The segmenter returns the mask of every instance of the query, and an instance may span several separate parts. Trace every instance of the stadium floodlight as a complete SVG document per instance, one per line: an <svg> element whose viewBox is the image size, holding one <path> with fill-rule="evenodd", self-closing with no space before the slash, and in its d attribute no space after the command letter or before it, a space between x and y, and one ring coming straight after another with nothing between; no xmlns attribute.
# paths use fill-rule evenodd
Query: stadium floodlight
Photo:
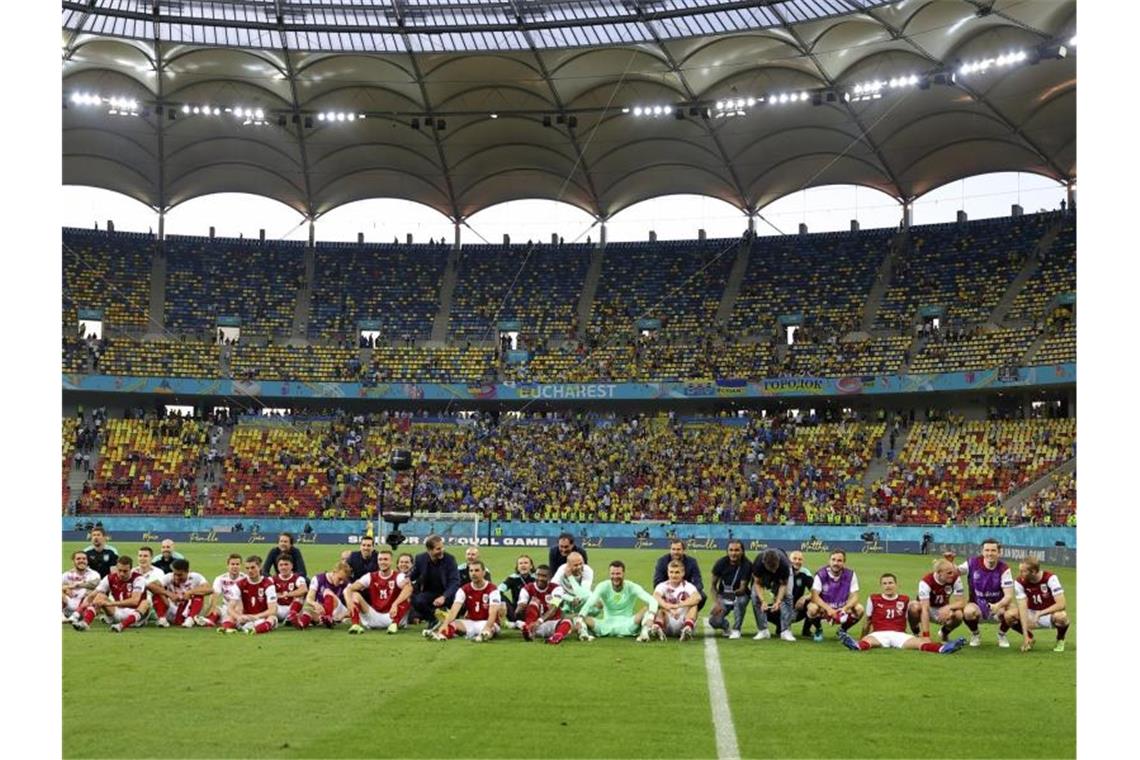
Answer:
<svg viewBox="0 0 1140 760"><path fill-rule="evenodd" d="M356 117L356 114L351 112L347 114L346 113L346 117L347 121L351 122L355 121Z"/></svg>
<svg viewBox="0 0 1140 760"><path fill-rule="evenodd" d="M629 114L632 110L628 107L623 107L620 111L624 114Z"/></svg>
<svg viewBox="0 0 1140 760"><path fill-rule="evenodd" d="M189 104L183 104L182 108L181 109L183 114L187 114L191 113L191 108Z"/></svg>
<svg viewBox="0 0 1140 760"><path fill-rule="evenodd" d="M77 92L73 92L70 99L73 104L79 105L84 102L84 97L81 93Z"/></svg>
<svg viewBox="0 0 1140 760"><path fill-rule="evenodd" d="M748 97L750 98L747 98L746 105L751 108L755 105L756 101L756 99L752 97Z"/></svg>
<svg viewBox="0 0 1140 760"><path fill-rule="evenodd" d="M654 116L658 116L662 114L664 109L660 106L655 106L653 109L653 114Z"/></svg>
<svg viewBox="0 0 1140 760"><path fill-rule="evenodd" d="M498 114L493 112L489 114L489 115L491 119L496 119L498 118ZM350 113L350 121L352 117Z"/></svg>
<svg viewBox="0 0 1140 760"><path fill-rule="evenodd" d="M325 115L323 112L319 112L317 116L319 121L325 121Z"/></svg>
<svg viewBox="0 0 1140 760"><path fill-rule="evenodd" d="M215 106L213 109L213 115L217 116L221 114L221 112L220 108Z"/></svg>
<svg viewBox="0 0 1140 760"><path fill-rule="evenodd" d="M341 122L345 121L346 117L344 113L340 112L336 114L337 121L341 121Z"/></svg>
<svg viewBox="0 0 1140 760"><path fill-rule="evenodd" d="M1069 46L1072 47L1076 47L1077 45L1077 36L1078 35L1074 34L1069 41Z"/></svg>
<svg viewBox="0 0 1140 760"><path fill-rule="evenodd" d="M635 117L639 117L643 115L643 110L641 106L636 106L633 111Z"/></svg>

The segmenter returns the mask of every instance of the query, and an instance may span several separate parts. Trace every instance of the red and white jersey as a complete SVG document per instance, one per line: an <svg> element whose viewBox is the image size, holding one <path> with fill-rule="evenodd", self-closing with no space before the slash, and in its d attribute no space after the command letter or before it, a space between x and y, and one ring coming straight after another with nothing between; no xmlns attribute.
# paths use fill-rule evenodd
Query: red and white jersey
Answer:
<svg viewBox="0 0 1140 760"><path fill-rule="evenodd" d="M890 631L905 632L907 623L907 609L910 599L905 595L899 595L893 598L887 598L879 594L871 594L869 601L869 607L867 614L874 632L885 632Z"/></svg>
<svg viewBox="0 0 1140 760"><path fill-rule="evenodd" d="M248 578L245 574L239 574L236 578L232 576L227 572L216 577L213 583L212 589L213 593L220 596L227 601L241 601L241 596L240 583Z"/></svg>
<svg viewBox="0 0 1140 760"><path fill-rule="evenodd" d="M392 572L385 576L378 571L374 571L360 578L351 585L356 590L367 590L368 602L370 607L377 612L386 613L390 611L399 593L409 582L403 573Z"/></svg>
<svg viewBox="0 0 1140 760"><path fill-rule="evenodd" d="M276 603L277 595L275 583L271 578L262 575L257 582L253 582L244 576L239 583L239 590L241 597L242 606L244 614L258 614L267 611L269 602Z"/></svg>
<svg viewBox="0 0 1140 760"><path fill-rule="evenodd" d="M141 594L145 588L145 584L135 569L127 579L123 579L116 570L112 570L106 577L102 579L96 588L96 591L103 593L115 601L122 601L127 599L137 591Z"/></svg>
<svg viewBox="0 0 1140 760"><path fill-rule="evenodd" d="M292 573L287 579L278 574L273 577L276 593L284 602L284 595L298 590L307 591L307 580L304 576L297 573ZM295 601L297 597L289 597L290 601Z"/></svg>
<svg viewBox="0 0 1140 760"><path fill-rule="evenodd" d="M187 574L187 576L181 584L175 584L173 571L164 575L162 581L162 585L168 592L175 593L187 593L191 590L207 583L206 578L199 573L192 571Z"/></svg>
<svg viewBox="0 0 1140 760"><path fill-rule="evenodd" d="M524 585L520 591L518 601L520 606L534 605L538 610L540 616L545 615L555 601L555 594L560 587L553 583L548 583L545 588L539 589L536 582L533 581Z"/></svg>
<svg viewBox="0 0 1140 760"><path fill-rule="evenodd" d="M681 604L693 597L699 597L699 592L693 584L687 581L682 580L682 582L676 586L670 585L669 581L663 581L656 586L653 593L669 604Z"/></svg>
<svg viewBox="0 0 1140 760"><path fill-rule="evenodd" d="M1064 594L1062 586L1057 576L1047 571L1042 571L1041 578L1035 583L1025 583L1020 579L1016 580L1014 587L1016 600L1028 599L1028 609L1035 611L1044 610L1055 604L1055 596Z"/></svg>
<svg viewBox="0 0 1140 760"><path fill-rule="evenodd" d="M474 621L487 620L489 615L489 606L501 603L501 597L497 588L494 584L486 582L482 588L476 589L472 583L465 584L456 593L455 600L463 606L466 618Z"/></svg>
<svg viewBox="0 0 1140 760"><path fill-rule="evenodd" d="M961 596L965 593L960 574L949 584L939 583L933 573L929 573L920 580L918 587L918 597L919 601L927 600L931 608L937 609L949 604L952 596Z"/></svg>
<svg viewBox="0 0 1140 760"><path fill-rule="evenodd" d="M98 586L101 580L99 573L89 568L82 573L74 568L62 574L62 585L81 584L94 584L92 587ZM76 587L67 592L69 597L73 599L82 599L87 593L89 589L85 587Z"/></svg>

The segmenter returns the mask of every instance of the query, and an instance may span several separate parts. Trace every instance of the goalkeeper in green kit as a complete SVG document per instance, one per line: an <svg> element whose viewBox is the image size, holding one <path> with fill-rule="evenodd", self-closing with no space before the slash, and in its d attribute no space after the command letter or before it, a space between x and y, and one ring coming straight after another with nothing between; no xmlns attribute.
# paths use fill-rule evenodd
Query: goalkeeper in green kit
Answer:
<svg viewBox="0 0 1140 760"><path fill-rule="evenodd" d="M620 637L637 635L637 642L649 641L649 632L652 627L658 607L658 601L638 584L624 580L625 565L622 561L613 561L609 567L610 579L599 583L581 608L583 612L591 612L596 605L601 605L605 617L578 616L574 620L581 640L590 641L596 636L611 636ZM635 615L634 609L639 599L649 608Z"/></svg>

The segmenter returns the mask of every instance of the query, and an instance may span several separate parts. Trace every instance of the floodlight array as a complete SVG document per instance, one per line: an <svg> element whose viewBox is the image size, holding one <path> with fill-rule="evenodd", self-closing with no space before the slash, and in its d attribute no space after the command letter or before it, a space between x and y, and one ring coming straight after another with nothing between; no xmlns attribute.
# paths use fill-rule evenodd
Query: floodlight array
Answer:
<svg viewBox="0 0 1140 760"><path fill-rule="evenodd" d="M94 93L74 92L69 99L71 104L85 107L106 106L110 115L139 116L139 102L133 98L115 96L107 98Z"/></svg>
<svg viewBox="0 0 1140 760"><path fill-rule="evenodd" d="M969 61L961 65L958 70L958 74L963 76L978 73L984 73L992 68L1003 68L1022 63L1029 59L1029 54L1025 49L1003 54L995 58L990 57L974 61Z"/></svg>
<svg viewBox="0 0 1140 760"><path fill-rule="evenodd" d="M655 105L637 105L621 109L623 113L632 113L634 117L657 118L674 115L675 106L667 104L666 105L657 104Z"/></svg>
<svg viewBox="0 0 1140 760"><path fill-rule="evenodd" d="M327 111L329 112L321 112L317 114L318 121L327 122L353 122L359 119L364 119L366 114L351 112Z"/></svg>

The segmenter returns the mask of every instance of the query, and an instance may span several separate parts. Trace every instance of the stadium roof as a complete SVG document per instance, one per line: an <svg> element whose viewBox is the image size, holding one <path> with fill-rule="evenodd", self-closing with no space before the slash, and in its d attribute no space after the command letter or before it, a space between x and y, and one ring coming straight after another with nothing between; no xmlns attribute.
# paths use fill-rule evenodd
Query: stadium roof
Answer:
<svg viewBox="0 0 1140 760"><path fill-rule="evenodd" d="M957 178L993 171L1027 171L1067 182L1076 176L1076 3L1072 0L903 0L889 3L860 0L719 1L715 0L497 0L91 0L63 3L63 181L117 190L160 210L214 192L249 192L277 199L312 219L353 200L390 197L419 201L456 220L503 201L524 198L559 198L603 219L641 200L668 194L698 192L751 211L805 187L843 183L864 184L904 201Z"/></svg>

